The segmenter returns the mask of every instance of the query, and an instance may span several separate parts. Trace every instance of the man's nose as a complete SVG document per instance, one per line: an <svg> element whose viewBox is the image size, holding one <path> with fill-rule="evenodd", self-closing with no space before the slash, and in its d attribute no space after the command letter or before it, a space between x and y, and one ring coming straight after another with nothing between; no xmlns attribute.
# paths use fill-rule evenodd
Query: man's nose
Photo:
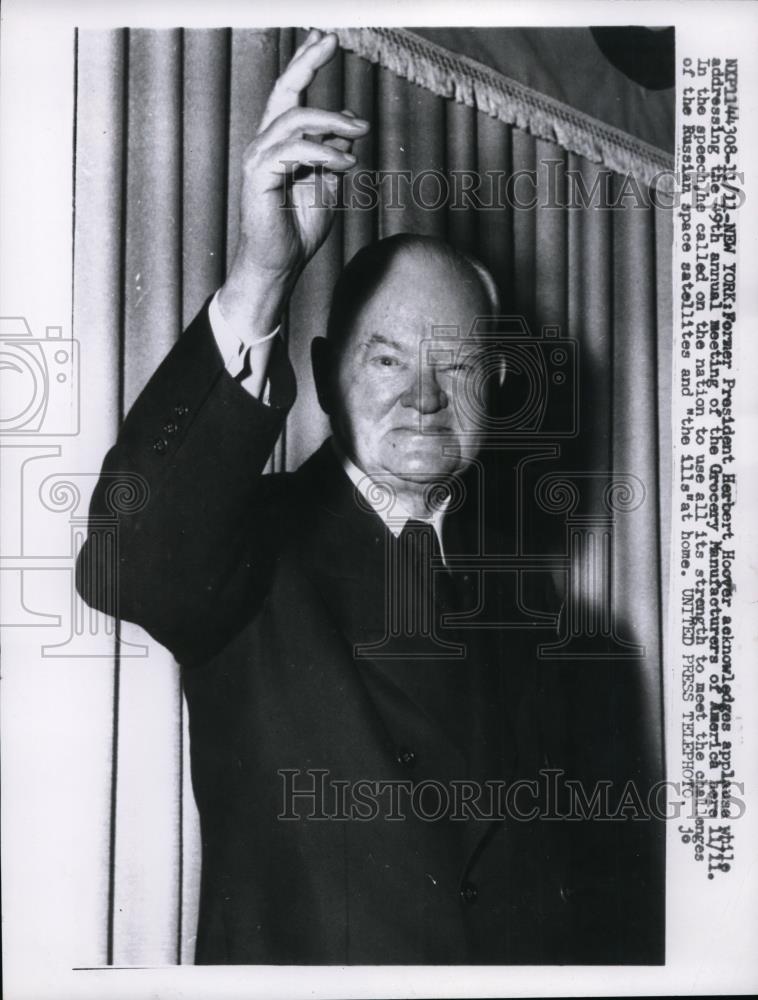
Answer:
<svg viewBox="0 0 758 1000"><path fill-rule="evenodd" d="M436 373L433 366L428 366L415 377L401 398L402 406L415 409L422 414L433 413L445 408L448 404L448 396L438 381Z"/></svg>

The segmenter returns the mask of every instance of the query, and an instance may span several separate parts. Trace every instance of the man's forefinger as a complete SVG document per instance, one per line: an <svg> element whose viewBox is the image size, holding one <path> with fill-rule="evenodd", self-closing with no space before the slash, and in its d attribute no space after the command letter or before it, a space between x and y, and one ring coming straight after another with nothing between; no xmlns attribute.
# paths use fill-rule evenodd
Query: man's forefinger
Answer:
<svg viewBox="0 0 758 1000"><path fill-rule="evenodd" d="M332 33L322 35L314 30L298 50L274 86L258 129L263 130L278 116L299 104L300 95L313 81L319 69L325 65L333 58L338 46L337 36Z"/></svg>

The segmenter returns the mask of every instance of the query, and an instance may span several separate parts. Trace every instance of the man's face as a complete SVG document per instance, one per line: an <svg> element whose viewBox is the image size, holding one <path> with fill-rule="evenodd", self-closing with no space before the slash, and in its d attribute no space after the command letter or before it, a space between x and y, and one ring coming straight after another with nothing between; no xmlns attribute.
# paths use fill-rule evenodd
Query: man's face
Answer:
<svg viewBox="0 0 758 1000"><path fill-rule="evenodd" d="M471 376L481 349L467 340L474 318L488 312L488 303L480 283L444 260L407 253L395 261L375 292L360 310L340 354L337 372L338 412L333 413L334 430L342 446L360 469L370 474L385 473L406 480L419 481L456 472L464 468L480 449L483 415L472 400L460 405L464 393L471 395ZM461 334L454 340L432 333L434 326L457 327Z"/></svg>

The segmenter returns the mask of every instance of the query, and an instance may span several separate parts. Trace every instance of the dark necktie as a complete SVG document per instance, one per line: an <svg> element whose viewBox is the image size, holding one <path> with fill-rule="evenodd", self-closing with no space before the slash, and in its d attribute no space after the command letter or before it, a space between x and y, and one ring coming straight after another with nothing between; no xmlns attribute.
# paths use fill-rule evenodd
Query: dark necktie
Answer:
<svg viewBox="0 0 758 1000"><path fill-rule="evenodd" d="M412 518L405 523L399 538L401 564L406 568L409 583L413 579L412 588L420 603L419 611L423 602L428 603L431 611L432 606L436 606L437 614L457 610L457 603L455 589L452 575L445 566L442 560L442 552L438 535L430 522Z"/></svg>
<svg viewBox="0 0 758 1000"><path fill-rule="evenodd" d="M414 625L424 628L434 623L437 639L443 642L461 643L465 651L462 659L442 659L434 664L416 664L420 685L425 684L424 700L430 711L437 716L467 757L472 772L489 777L501 774L505 732L502 680L503 661L495 652L492 641L496 634L485 628L459 628L451 618L471 611L478 603L478 586L475 574L462 567L453 572L448 571L442 561L438 537L431 523L410 518L399 536L398 564L406 576L403 588L415 604L411 609ZM466 536L454 519L445 518L443 535L446 556L466 556ZM421 680L428 670L428 678Z"/></svg>

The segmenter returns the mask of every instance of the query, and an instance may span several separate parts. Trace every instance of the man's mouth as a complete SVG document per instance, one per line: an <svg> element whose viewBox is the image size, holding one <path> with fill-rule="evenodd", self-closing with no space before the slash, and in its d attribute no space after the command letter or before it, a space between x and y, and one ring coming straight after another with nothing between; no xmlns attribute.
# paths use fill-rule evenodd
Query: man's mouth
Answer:
<svg viewBox="0 0 758 1000"><path fill-rule="evenodd" d="M399 433L422 439L428 437L437 435L453 434L453 429L447 425L431 426L425 425L422 427L415 425L411 427L404 426L393 428L393 433Z"/></svg>

